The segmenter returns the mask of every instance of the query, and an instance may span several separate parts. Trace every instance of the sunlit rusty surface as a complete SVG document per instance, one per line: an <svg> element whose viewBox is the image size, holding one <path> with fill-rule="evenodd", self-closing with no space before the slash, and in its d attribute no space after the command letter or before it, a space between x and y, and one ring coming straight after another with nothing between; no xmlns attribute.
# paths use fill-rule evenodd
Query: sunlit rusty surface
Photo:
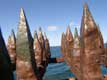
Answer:
<svg viewBox="0 0 107 80"><path fill-rule="evenodd" d="M33 67L35 66L34 58L33 54L34 56L33 49L33 41L30 31L26 18L25 14L23 9L21 9L20 16L19 25L17 34L16 45L16 52L17 54L16 67L17 80L38 80L37 75L34 75L37 73L35 72Z"/></svg>
<svg viewBox="0 0 107 80"><path fill-rule="evenodd" d="M80 33L81 31L80 37L81 35L81 50L82 48L81 55L81 59L82 75L82 80L103 80L103 77L101 73L100 66L98 63L100 60L100 58L103 52L102 53L102 49L100 49L100 45L98 45L99 41L101 41L98 30L97 26L91 14L87 5L86 3L84 6L82 21L81 28Z"/></svg>
<svg viewBox="0 0 107 80"><path fill-rule="evenodd" d="M15 70L16 66L16 39L13 29L11 33L11 34L8 39L8 42L7 47L10 58L11 59L12 69Z"/></svg>
<svg viewBox="0 0 107 80"><path fill-rule="evenodd" d="M82 19L80 33L80 38L77 33L77 28L74 34L74 39L71 34L70 27L67 28L66 37L64 33L62 34L61 43L61 49L64 56L65 60L70 67L71 70L75 75L78 80L104 80L104 78L102 74L100 69L100 65L103 64L105 65L106 63L105 64L106 58L106 47L104 50L104 44L102 34L101 34L99 26L97 25L96 24L90 12L87 4L85 4L84 7ZM67 53L67 57L66 55Z"/></svg>

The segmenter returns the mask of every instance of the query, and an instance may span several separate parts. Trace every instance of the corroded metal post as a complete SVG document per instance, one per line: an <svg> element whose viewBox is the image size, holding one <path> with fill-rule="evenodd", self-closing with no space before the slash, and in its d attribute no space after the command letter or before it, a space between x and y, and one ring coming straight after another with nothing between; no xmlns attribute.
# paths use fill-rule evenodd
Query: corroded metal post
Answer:
<svg viewBox="0 0 107 80"><path fill-rule="evenodd" d="M7 47L11 61L13 71L14 69L15 71L16 65L16 39L13 29L11 33L11 34L8 39L8 42Z"/></svg>
<svg viewBox="0 0 107 80"><path fill-rule="evenodd" d="M11 61L9 56L8 53L4 40L2 35L1 28L0 30L0 79L3 80L13 80L13 76L11 66Z"/></svg>
<svg viewBox="0 0 107 80"><path fill-rule="evenodd" d="M72 58L71 55L71 51L73 47L73 38L70 28L70 26L67 27L66 36L66 53L67 61L69 65L72 63L71 58Z"/></svg>
<svg viewBox="0 0 107 80"><path fill-rule="evenodd" d="M80 68L81 70L80 65L80 39L78 33L77 28L75 28L74 39L72 53L71 52L72 56L72 59L71 57L72 64L71 65L72 71L75 75L78 80L82 80L81 77L82 77L81 74L82 74Z"/></svg>
<svg viewBox="0 0 107 80"><path fill-rule="evenodd" d="M17 55L16 66L16 70L17 80L38 80L37 77L37 75L35 75L35 70L34 72L33 66L35 64L34 61L33 61L32 61L34 57L33 54L34 56L33 49L33 41L30 31L29 26L27 22L26 17L24 13L24 11L21 7L20 17L18 30L17 34L16 43L16 51ZM33 64L31 63L33 62Z"/></svg>
<svg viewBox="0 0 107 80"><path fill-rule="evenodd" d="M46 60L46 56L45 47L45 43L44 36L43 36L41 27L39 28L38 39L42 48L43 60L45 65Z"/></svg>
<svg viewBox="0 0 107 80"><path fill-rule="evenodd" d="M34 41L33 45L35 56L36 63L37 67L44 67L42 65L42 61L43 57L42 48L38 39L38 36L36 31L35 30L34 37Z"/></svg>
<svg viewBox="0 0 107 80"><path fill-rule="evenodd" d="M98 62L100 59L102 53L102 49L101 51L99 44L98 46L99 40L99 34L96 23L95 22L91 14L87 5L86 3L84 7L83 14L81 28L80 34L81 38L81 62L80 62L82 70L81 69L82 75L82 80L103 80L103 77L101 73L100 66L98 63Z"/></svg>

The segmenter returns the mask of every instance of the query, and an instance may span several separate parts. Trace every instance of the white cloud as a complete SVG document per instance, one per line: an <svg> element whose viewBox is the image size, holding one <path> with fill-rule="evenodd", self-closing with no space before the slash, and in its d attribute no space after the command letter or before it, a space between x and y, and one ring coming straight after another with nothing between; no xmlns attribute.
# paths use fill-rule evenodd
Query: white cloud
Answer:
<svg viewBox="0 0 107 80"><path fill-rule="evenodd" d="M70 22L70 24L68 24L72 27L75 27L80 28L80 25L74 22Z"/></svg>
<svg viewBox="0 0 107 80"><path fill-rule="evenodd" d="M47 30L50 31L55 31L59 28L56 26L48 26Z"/></svg>

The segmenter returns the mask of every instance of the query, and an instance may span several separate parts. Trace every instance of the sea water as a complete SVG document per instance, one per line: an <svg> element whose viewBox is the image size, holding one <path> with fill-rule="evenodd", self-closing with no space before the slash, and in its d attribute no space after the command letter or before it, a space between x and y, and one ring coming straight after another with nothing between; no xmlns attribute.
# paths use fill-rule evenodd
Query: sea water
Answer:
<svg viewBox="0 0 107 80"><path fill-rule="evenodd" d="M71 72L69 68L65 62L61 62L63 63L53 63L48 65L46 72L44 76L43 80L62 80L70 78L68 77L73 77L74 76ZM62 56L61 52L60 47L56 46L58 47L51 47L51 57L53 58L57 57L57 58Z"/></svg>
<svg viewBox="0 0 107 80"><path fill-rule="evenodd" d="M43 78L43 80L63 80L67 79L71 77L74 77L73 73L71 72L69 68L65 62L61 62L63 63L52 63L48 65L46 72ZM51 47L51 57L53 58L57 57L61 57L62 55L61 56L61 51L60 47L56 46L58 47ZM107 74L107 69L103 66L101 66L101 69L103 74ZM14 74L14 79L15 77L16 78L15 71ZM16 79L15 79L15 80L16 80Z"/></svg>

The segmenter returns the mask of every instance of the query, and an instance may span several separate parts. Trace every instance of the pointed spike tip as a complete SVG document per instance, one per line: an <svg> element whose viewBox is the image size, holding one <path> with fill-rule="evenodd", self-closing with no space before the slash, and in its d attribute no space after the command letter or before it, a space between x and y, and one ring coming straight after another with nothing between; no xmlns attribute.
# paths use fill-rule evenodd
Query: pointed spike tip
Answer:
<svg viewBox="0 0 107 80"><path fill-rule="evenodd" d="M16 42L16 39L15 34L13 28L11 31L11 35L10 36L13 42Z"/></svg>
<svg viewBox="0 0 107 80"><path fill-rule="evenodd" d="M96 24L92 15L86 2L84 5L84 6L82 20L81 27L81 31L80 31L82 35L84 32L84 35L90 34L90 32L96 29ZM88 30L89 30L89 31L88 32Z"/></svg>
<svg viewBox="0 0 107 80"><path fill-rule="evenodd" d="M78 31L76 27L75 26L75 30L74 37L78 37Z"/></svg>
<svg viewBox="0 0 107 80"><path fill-rule="evenodd" d="M68 41L72 41L73 39L72 33L70 29L70 25L69 27L68 25L66 33L66 38Z"/></svg>
<svg viewBox="0 0 107 80"><path fill-rule="evenodd" d="M89 8L87 3L84 3L84 7L83 8L85 14L88 10L89 12Z"/></svg>
<svg viewBox="0 0 107 80"><path fill-rule="evenodd" d="M24 9L22 8L21 7L20 12L24 12Z"/></svg>
<svg viewBox="0 0 107 80"><path fill-rule="evenodd" d="M24 10L25 9L21 8L20 13L20 18L25 18L26 17L25 14Z"/></svg>
<svg viewBox="0 0 107 80"><path fill-rule="evenodd" d="M70 26L68 26L66 31L66 35L71 34Z"/></svg>
<svg viewBox="0 0 107 80"><path fill-rule="evenodd" d="M85 1L84 6L84 8L88 8L88 5Z"/></svg>

